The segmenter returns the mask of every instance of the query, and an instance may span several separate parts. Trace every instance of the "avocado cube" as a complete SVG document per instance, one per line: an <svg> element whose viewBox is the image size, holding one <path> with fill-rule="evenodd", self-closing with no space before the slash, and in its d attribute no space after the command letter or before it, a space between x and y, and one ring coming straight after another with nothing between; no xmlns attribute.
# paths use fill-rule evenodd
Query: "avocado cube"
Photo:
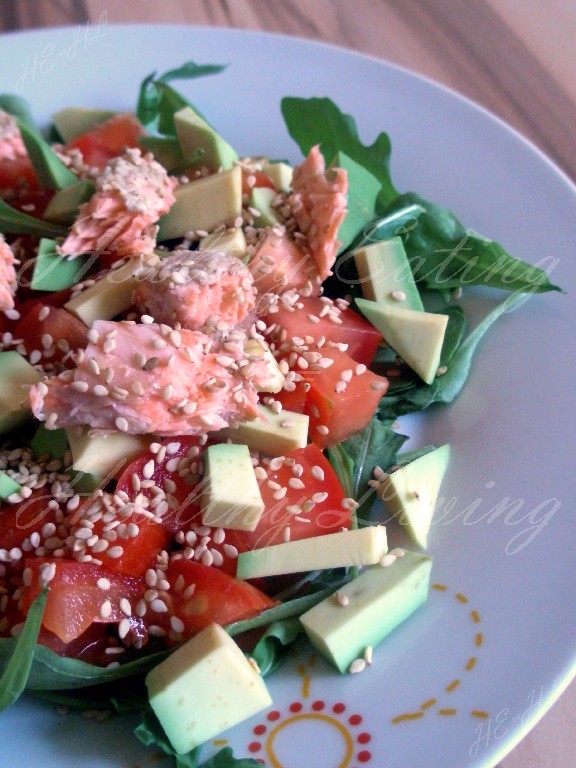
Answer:
<svg viewBox="0 0 576 768"><path fill-rule="evenodd" d="M272 701L264 682L229 635L218 624L211 624L175 651L151 671L145 678L150 703L176 753L184 754L271 705Z"/></svg>
<svg viewBox="0 0 576 768"><path fill-rule="evenodd" d="M70 224L75 219L78 214L80 206L91 198L95 191L94 184L86 180L81 180L76 183L57 192L50 200L44 212L44 218L57 223Z"/></svg>
<svg viewBox="0 0 576 768"><path fill-rule="evenodd" d="M383 502L400 520L401 524L406 525L408 533L415 542L425 548L440 488L448 464L450 453L450 446L446 444L401 467L388 475L381 483L377 492Z"/></svg>
<svg viewBox="0 0 576 768"><path fill-rule="evenodd" d="M390 239L372 244L354 251L353 254L360 281L360 285L364 298L382 305L396 308L400 307L417 311L424 312L424 308L420 295L415 283L411 267L401 237L395 237Z"/></svg>
<svg viewBox="0 0 576 768"><path fill-rule="evenodd" d="M231 169L239 158L236 151L210 126L190 107L185 107L174 114L174 124L177 136L181 146L182 153L185 158L192 156L199 148L203 153L198 164L207 166L214 171Z"/></svg>
<svg viewBox="0 0 576 768"><path fill-rule="evenodd" d="M355 659L363 658L366 648L373 648L427 600L432 562L431 557L406 551L389 566L374 565L366 570L331 596L315 606L299 618L313 646L333 663L341 673L346 673Z"/></svg>
<svg viewBox="0 0 576 768"><path fill-rule="evenodd" d="M273 206L273 201L277 198L278 194L276 190L265 187L254 187L251 191L249 201L249 206L257 210L259 215L254 217L254 225L257 227L271 227L280 222L279 216L276 210Z"/></svg>
<svg viewBox="0 0 576 768"><path fill-rule="evenodd" d="M229 444L224 443L210 446L206 449L204 461L204 488L201 504L203 525L226 528L237 530L254 531L264 510L264 505L247 445Z"/></svg>
<svg viewBox="0 0 576 768"><path fill-rule="evenodd" d="M12 494L17 493L21 490L21 486L4 472L4 471L0 471L0 499L5 500Z"/></svg>
<svg viewBox="0 0 576 768"><path fill-rule="evenodd" d="M245 260L247 255L247 245L246 238L243 231L240 227L228 228L222 232L215 232L208 235L200 240L199 251L207 251L224 253L227 255L233 256L241 260Z"/></svg>
<svg viewBox="0 0 576 768"><path fill-rule="evenodd" d="M258 391L273 393L279 393L282 389L285 377L281 370L268 345L264 339L250 339L245 344L244 349L246 356L262 359L265 363L269 372L269 379L265 384L258 387Z"/></svg>
<svg viewBox="0 0 576 768"><path fill-rule="evenodd" d="M347 208L346 216L339 228L337 237L341 244L339 254L347 249L374 219L375 205L381 186L379 181L367 170L344 153L340 151L336 155L330 165L330 170L337 167L346 170L348 179Z"/></svg>
<svg viewBox="0 0 576 768"><path fill-rule="evenodd" d="M57 253L55 241L43 237L39 243L37 255L35 260L31 284L32 290L47 291L59 291L74 285L80 281L87 271L85 257L78 257L74 259L69 259Z"/></svg>
<svg viewBox="0 0 576 768"><path fill-rule="evenodd" d="M66 428L67 437L72 455L72 466L74 470L104 478L118 475L120 471L131 461L148 449L154 438L150 435L130 435L118 432L91 436L87 428L79 427Z"/></svg>
<svg viewBox="0 0 576 768"><path fill-rule="evenodd" d="M292 180L293 174L293 170L291 166L284 162L272 162L266 161L263 168L264 172L271 180L274 185L276 190L288 193L291 191Z"/></svg>
<svg viewBox="0 0 576 768"><path fill-rule="evenodd" d="M36 458L38 459L44 456L48 456L53 459L63 459L69 447L67 432L63 429L49 430L41 423L30 442L30 445Z"/></svg>
<svg viewBox="0 0 576 768"><path fill-rule="evenodd" d="M178 186L174 193L176 199L169 212L159 219L158 242L175 238L184 237L190 230L205 230L209 232L222 223L230 226L242 213L242 169L236 165L232 170L221 172Z"/></svg>
<svg viewBox="0 0 576 768"><path fill-rule="evenodd" d="M380 525L318 536L270 546L241 553L238 558L236 578L247 579L324 569L377 564L387 552L387 539L385 526Z"/></svg>
<svg viewBox="0 0 576 768"><path fill-rule="evenodd" d="M382 334L386 342L426 383L431 384L437 374L448 318L446 314L438 314L391 306L382 305L365 299L356 299L357 306L365 316Z"/></svg>
<svg viewBox="0 0 576 768"><path fill-rule="evenodd" d="M241 422L234 428L227 428L219 433L224 437L233 441L246 444L250 449L258 451L269 456L280 456L306 446L308 436L309 416L285 410L277 413L268 406L258 404L259 416L252 420Z"/></svg>
<svg viewBox="0 0 576 768"><path fill-rule="evenodd" d="M52 121L59 133L65 143L69 143L79 136L91 130L97 125L103 123L118 113L111 111L91 108L73 107L69 107L58 111L52 117Z"/></svg>
<svg viewBox="0 0 576 768"><path fill-rule="evenodd" d="M24 357L14 350L0 352L0 434L10 431L24 422L31 414L31 409L28 398L29 388L40 381L42 376Z"/></svg>

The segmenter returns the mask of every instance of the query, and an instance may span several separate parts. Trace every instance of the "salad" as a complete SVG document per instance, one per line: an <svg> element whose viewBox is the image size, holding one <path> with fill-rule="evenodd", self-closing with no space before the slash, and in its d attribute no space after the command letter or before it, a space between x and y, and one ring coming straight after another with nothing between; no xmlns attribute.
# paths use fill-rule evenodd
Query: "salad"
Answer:
<svg viewBox="0 0 576 768"><path fill-rule="evenodd" d="M435 447L401 454L406 438L394 428L397 417L454 399L464 384L480 337L511 303L507 300L466 337L461 287L481 283L518 294L556 289L543 272L508 255L501 246L467 231L450 213L412 193L399 194L389 175L390 140L382 133L370 147L361 142L352 119L328 99L284 98L281 112L305 159L294 171L265 157L239 158L220 136L198 147L198 129L205 121L170 83L179 78L217 74L219 67L189 65L143 82L134 114L100 116L85 112L55 116L54 134L42 137L22 99L2 96L0 175L2 345L4 360L25 372L29 406L18 400L3 417L2 504L0 511L0 643L2 707L9 705L27 687L57 701L79 702L132 707L142 710L141 739L164 744L145 696L123 696L115 681L151 670L184 641L216 621L237 637L259 628L261 636L248 652L264 676L273 670L302 629L297 618L355 576L354 568L325 568L303 575L250 582L234 578L239 554L377 524L371 505L386 473L415 462ZM427 312L446 317L438 364L427 382L381 342L382 332L359 314L363 284L352 252L399 237ZM211 447L234 439L243 424L261 416L276 421L280 450L252 441L250 459L264 508L254 531L204 524L205 457ZM241 190L234 204L213 194L214 183ZM298 416L306 417L306 439L297 438ZM188 217L208 200L195 224ZM187 109L197 116L181 127ZM74 689L93 685L78 698Z"/></svg>

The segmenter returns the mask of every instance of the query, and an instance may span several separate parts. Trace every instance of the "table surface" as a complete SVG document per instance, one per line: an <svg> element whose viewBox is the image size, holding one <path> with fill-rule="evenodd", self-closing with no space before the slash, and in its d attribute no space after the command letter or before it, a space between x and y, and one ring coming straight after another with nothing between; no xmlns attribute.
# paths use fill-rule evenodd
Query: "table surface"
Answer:
<svg viewBox="0 0 576 768"><path fill-rule="evenodd" d="M145 22L165 22L223 26L264 30L329 42L398 63L449 86L488 108L524 134L559 165L572 179L576 179L576 154L573 143L576 120L576 58L571 47L576 37L576 4L570 0L390 0L150 0L144 3L133 0L5 0L0 7L0 31L98 22L104 12L108 23ZM572 685L535 728L497 768L565 768L573 764L576 751L576 683Z"/></svg>

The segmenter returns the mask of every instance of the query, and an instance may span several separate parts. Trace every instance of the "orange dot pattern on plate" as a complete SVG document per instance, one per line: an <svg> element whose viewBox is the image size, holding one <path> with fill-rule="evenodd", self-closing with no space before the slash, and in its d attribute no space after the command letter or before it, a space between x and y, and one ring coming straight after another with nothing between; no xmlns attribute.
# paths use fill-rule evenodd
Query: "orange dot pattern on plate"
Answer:
<svg viewBox="0 0 576 768"><path fill-rule="evenodd" d="M405 712L392 718L392 724L421 719L425 713L441 703L436 697L428 698L415 712ZM444 694L450 694L461 686L462 680L456 677L444 686ZM477 656L470 656L464 666L462 671L469 673L477 664ZM476 649L484 645L484 635L480 630L474 633L473 642ZM452 716L457 714L457 709L450 707L441 707L437 710L437 714L445 716ZM463 606L470 604L467 596L458 591L453 594L457 603ZM471 609L468 616L476 626L482 622L478 610ZM432 590L449 595L450 591L447 585L436 583L432 585ZM469 713L472 717L483 718L488 717L489 714L481 710L473 710Z"/></svg>
<svg viewBox="0 0 576 768"><path fill-rule="evenodd" d="M356 730L363 724L363 716L356 712L349 713L346 704L340 701L333 704L317 699L311 702L295 700L289 704L285 713L275 709L266 715L266 721L256 725L252 731L254 738L248 745L248 751L255 756L264 753L267 760L258 760L271 768L284 768L281 758L277 755L274 742L280 733L285 733L295 724L303 721L320 722L332 728L343 737L345 747L343 756L338 763L325 768L360 768L372 760L372 753L366 748L373 738L365 729L356 734ZM294 748L298 749L297 741L292 741Z"/></svg>

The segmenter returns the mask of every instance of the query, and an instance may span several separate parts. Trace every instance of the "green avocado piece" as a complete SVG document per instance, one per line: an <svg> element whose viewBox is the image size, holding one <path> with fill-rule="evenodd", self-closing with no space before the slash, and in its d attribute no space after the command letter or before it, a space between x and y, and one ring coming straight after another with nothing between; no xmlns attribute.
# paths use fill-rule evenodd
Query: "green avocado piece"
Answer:
<svg viewBox="0 0 576 768"><path fill-rule="evenodd" d="M393 514L398 516L401 524L406 525L408 533L415 542L425 548L440 488L448 465L450 454L450 446L446 444L403 466L388 475L381 483L378 489L378 494L384 504Z"/></svg>
<svg viewBox="0 0 576 768"><path fill-rule="evenodd" d="M190 230L203 230L210 232L219 224L231 225L242 212L242 172L240 166L235 166L232 170L224 171L178 186L175 190L175 202L168 213L160 218L159 223L158 242L185 236Z"/></svg>
<svg viewBox="0 0 576 768"><path fill-rule="evenodd" d="M65 429L48 430L43 423L41 424L31 439L30 444L36 458L38 459L44 456L48 456L53 459L63 459L69 447L69 442Z"/></svg>
<svg viewBox="0 0 576 768"><path fill-rule="evenodd" d="M10 431L26 421L31 416L31 409L28 399L29 388L40 381L42 376L24 357L14 350L0 352L0 434Z"/></svg>
<svg viewBox="0 0 576 768"><path fill-rule="evenodd" d="M293 173L293 168L288 164L282 161L274 162L265 161L263 168L264 173L269 177L277 190L287 193L291 192L291 188Z"/></svg>
<svg viewBox="0 0 576 768"><path fill-rule="evenodd" d="M96 126L115 116L116 112L98 109L75 107L69 107L58 111L52 117L52 121L56 128L64 143L69 143L81 135L91 130Z"/></svg>
<svg viewBox="0 0 576 768"><path fill-rule="evenodd" d="M351 664L358 659L364 659L366 649L375 647L427 600L432 558L400 549L404 554L385 567L377 565L368 568L356 578L345 585L336 593L315 606L299 618L313 646L343 673L350 671Z"/></svg>
<svg viewBox="0 0 576 768"><path fill-rule="evenodd" d="M431 313L398 307L382 305L365 299L356 299L357 306L365 316L382 334L386 342L426 383L431 384L437 373L448 319L447 315Z"/></svg>
<svg viewBox="0 0 576 768"><path fill-rule="evenodd" d="M364 298L386 306L403 308L423 312L424 308L419 292L416 286L408 258L401 237L395 237L390 239L379 242L357 249L353 253L360 281L360 285Z"/></svg>
<svg viewBox="0 0 576 768"><path fill-rule="evenodd" d="M203 154L199 164L207 166L213 171L224 170L230 170L238 160L238 155L231 145L226 141L189 106L181 109L174 114L174 124L184 158L192 156L198 150L202 150Z"/></svg>
<svg viewBox="0 0 576 768"><path fill-rule="evenodd" d="M338 231L337 239L341 242L339 253L344 252L364 230L369 223L374 220L374 212L376 200L381 188L380 182L369 172L343 152L339 151L330 164L330 170L337 167L346 170L348 178L348 189L347 214Z"/></svg>
<svg viewBox="0 0 576 768"><path fill-rule="evenodd" d="M0 499L5 500L10 496L15 493L17 493L21 490L21 486L8 475L4 471L0 471Z"/></svg>
<svg viewBox="0 0 576 768"><path fill-rule="evenodd" d="M47 206L44 213L44 219L58 223L71 224L78 214L80 206L91 198L96 190L94 186L89 180L81 180L76 183L59 191L52 197Z"/></svg>
<svg viewBox="0 0 576 768"><path fill-rule="evenodd" d="M78 283L85 275L86 258L81 256L71 260L57 253L55 241L43 237L39 244L30 286L33 290L44 291L59 291Z"/></svg>
<svg viewBox="0 0 576 768"><path fill-rule="evenodd" d="M280 219L276 210L272 204L278 195L276 190L265 187L254 187L251 191L249 201L249 206L255 209L259 212L260 216L254 216L254 225L257 227L271 227L278 223Z"/></svg>
<svg viewBox="0 0 576 768"><path fill-rule="evenodd" d="M159 137L155 136L143 136L138 139L138 142L144 152L151 152L156 160L169 172L179 169L185 161L179 141L176 137L168 136Z"/></svg>

